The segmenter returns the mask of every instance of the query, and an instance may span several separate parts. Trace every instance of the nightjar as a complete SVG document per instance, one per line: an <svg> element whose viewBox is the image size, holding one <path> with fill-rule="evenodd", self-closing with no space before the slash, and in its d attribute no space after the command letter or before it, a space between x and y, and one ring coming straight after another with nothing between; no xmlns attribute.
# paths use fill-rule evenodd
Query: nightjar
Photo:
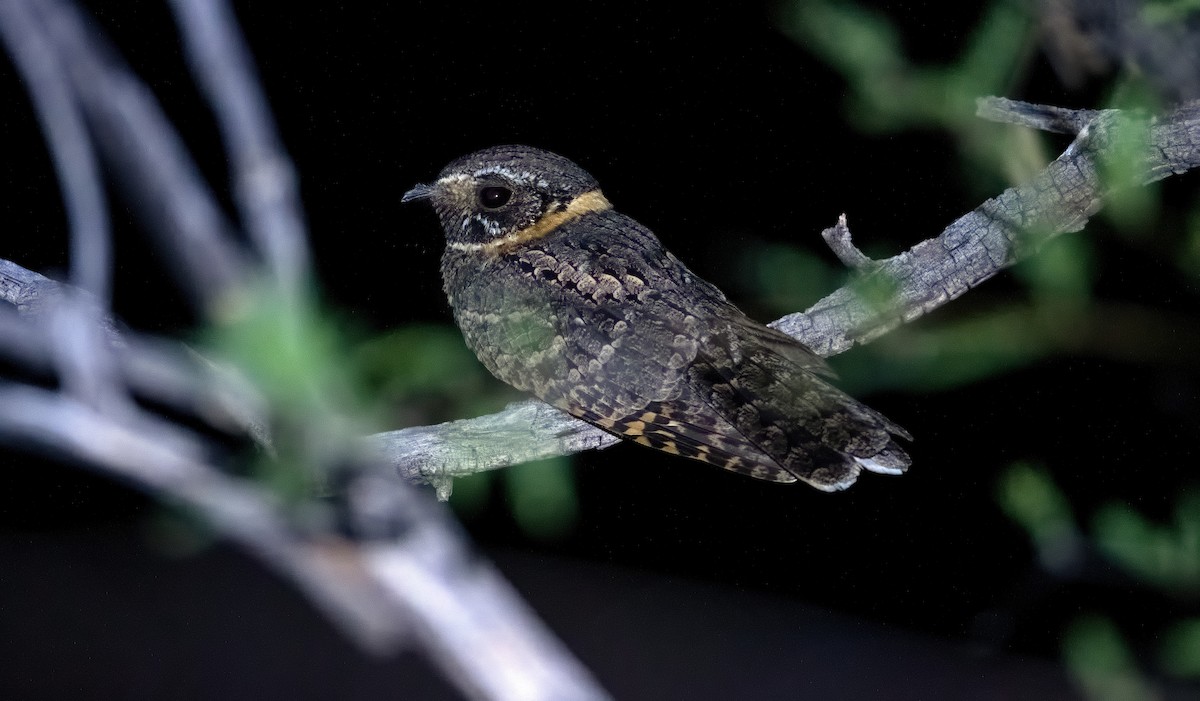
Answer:
<svg viewBox="0 0 1200 701"><path fill-rule="evenodd" d="M861 469L890 474L904 472L911 460L892 436L911 438L901 427L827 383L831 374L823 360L800 342L748 318L714 286L689 271L646 227L614 210L591 175L567 158L525 146L497 146L465 156L446 166L432 185L416 185L402 200L428 199L436 210L447 240L441 266L445 292L467 343L495 377L603 430L649 447L707 462L745 475L781 483L802 480L822 490L841 490L853 483Z"/></svg>

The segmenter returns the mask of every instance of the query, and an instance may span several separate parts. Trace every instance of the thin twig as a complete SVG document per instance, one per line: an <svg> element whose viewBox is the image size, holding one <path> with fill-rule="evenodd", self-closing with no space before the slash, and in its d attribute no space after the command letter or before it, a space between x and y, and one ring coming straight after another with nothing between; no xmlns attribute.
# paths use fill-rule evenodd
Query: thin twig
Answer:
<svg viewBox="0 0 1200 701"><path fill-rule="evenodd" d="M846 214L842 213L834 226L823 230L821 234L826 243L844 265L859 272L867 272L875 265L874 261L860 251L853 243L847 222Z"/></svg>
<svg viewBox="0 0 1200 701"><path fill-rule="evenodd" d="M1031 103L993 96L976 99L976 116L994 122L1014 124L1038 130L1059 133L1076 134L1106 111L1102 110L1078 110Z"/></svg>

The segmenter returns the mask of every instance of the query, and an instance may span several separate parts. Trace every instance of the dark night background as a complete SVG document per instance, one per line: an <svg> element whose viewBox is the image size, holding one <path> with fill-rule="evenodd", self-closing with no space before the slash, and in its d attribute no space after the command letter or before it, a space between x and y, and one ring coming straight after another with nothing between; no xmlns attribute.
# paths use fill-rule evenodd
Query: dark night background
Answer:
<svg viewBox="0 0 1200 701"><path fill-rule="evenodd" d="M1174 619L1196 615L1195 595L1163 594L1094 554L1065 577L1041 568L1028 533L1001 508L997 485L1016 462L1044 467L1083 521L1101 505L1119 500L1164 523L1194 479L1197 402L1196 329L1168 327L1168 333L1143 338L1147 358L1106 352L1104 338L958 383L930 385L864 380L853 391L914 434L912 471L899 479L868 474L844 494L762 483L627 445L571 459L576 516L552 538L529 533L511 513L512 491L497 477L460 510L470 534L608 689L620 698L1077 698L1062 664L1061 637L1078 616L1106 615L1153 674L1156 633ZM298 165L322 293L356 338L372 339L409 324L450 324L437 270L442 238L430 211L399 204L399 194L463 153L500 142L526 143L563 153L591 171L618 208L645 223L686 263L761 320L780 315L746 262L788 245L835 266L818 233L845 211L861 247L888 256L931 236L1004 186L972 172L951 134L931 126L874 132L857 129L847 80L782 30L786 4L569 3L551 11L515 3L237 3L287 147ZM178 520L144 496L69 465L7 451L0 474L0 694L11 698L453 698L453 692L413 655L381 661L363 657L279 580L233 548L214 542L179 553ZM51 275L66 268L66 236L53 173L21 85L5 63L0 66L0 256ZM1194 324L1196 281L1167 251L1183 237L1184 218L1165 208L1142 235L1119 235L1102 220L1087 229L1096 303L1151 309ZM225 189L222 153L210 116L189 82L170 15L158 1L89 5L183 132L216 189ZM136 329L187 333L185 305L120 207L116 312ZM969 3L895 2L875 5L896 27L913 62L933 64L953 60L966 47L986 8ZM1005 86L1010 98L1095 108L1106 94L1102 78L1068 90L1035 47L1024 70ZM1017 275L1005 274L917 323L918 330L981 317L996 306L1032 295ZM1163 186L1164 202L1194 203L1198 181L1187 175ZM444 420L448 400L411 421ZM837 279L800 303L809 305L838 285Z"/></svg>

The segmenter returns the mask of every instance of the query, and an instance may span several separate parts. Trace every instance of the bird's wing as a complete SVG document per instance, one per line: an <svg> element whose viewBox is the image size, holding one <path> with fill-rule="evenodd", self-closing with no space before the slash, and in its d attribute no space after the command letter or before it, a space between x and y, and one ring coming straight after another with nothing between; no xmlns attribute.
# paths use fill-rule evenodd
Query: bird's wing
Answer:
<svg viewBox="0 0 1200 701"><path fill-rule="evenodd" d="M534 391L542 399L604 429L652 447L704 461L758 478L787 482L802 479L826 491L848 487L862 468L896 473L908 465L908 458L889 435L905 435L901 428L819 379L830 372L820 357L786 335L749 320L715 287L694 275L633 220L611 213L594 218L562 240L576 251L526 250L520 263L539 276L538 293L551 296L550 307L570 312L556 314L555 352L543 354L548 365L536 369L541 379ZM563 268L563 260L577 261L577 267Z"/></svg>
<svg viewBox="0 0 1200 701"><path fill-rule="evenodd" d="M853 483L862 468L885 473L901 473L911 461L891 436L911 437L901 427L816 376L805 359L812 354L806 347L778 332L763 334L764 328L731 306L713 310L720 322L711 323L713 331L692 365L692 381L711 409L729 421L747 439L795 476L823 490L843 489Z"/></svg>
<svg viewBox="0 0 1200 701"><path fill-rule="evenodd" d="M712 410L704 400L696 394L690 383L685 383L679 395L664 401L636 401L628 405L612 401L602 387L606 380L602 372L593 377L592 388L574 390L569 399L556 405L570 413L610 432L646 446L681 456L706 462L731 471L765 480L788 483L798 479L744 437L733 425Z"/></svg>

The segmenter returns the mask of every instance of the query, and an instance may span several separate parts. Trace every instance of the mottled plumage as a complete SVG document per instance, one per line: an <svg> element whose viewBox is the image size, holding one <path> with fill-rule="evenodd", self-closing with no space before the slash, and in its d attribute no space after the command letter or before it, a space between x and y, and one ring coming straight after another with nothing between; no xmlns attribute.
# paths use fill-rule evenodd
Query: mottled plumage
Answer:
<svg viewBox="0 0 1200 701"><path fill-rule="evenodd" d="M891 436L909 437L903 429L820 379L830 374L822 359L794 339L749 319L714 286L696 276L664 248L649 230L611 207L588 172L561 156L523 146L502 146L468 155L447 165L433 185L414 187L403 199L430 199L439 216L448 244L441 263L444 288L467 343L494 376L607 431L651 447L703 461L758 478L780 482L803 480L824 491L851 485L862 468L891 474L902 472L911 461Z"/></svg>

